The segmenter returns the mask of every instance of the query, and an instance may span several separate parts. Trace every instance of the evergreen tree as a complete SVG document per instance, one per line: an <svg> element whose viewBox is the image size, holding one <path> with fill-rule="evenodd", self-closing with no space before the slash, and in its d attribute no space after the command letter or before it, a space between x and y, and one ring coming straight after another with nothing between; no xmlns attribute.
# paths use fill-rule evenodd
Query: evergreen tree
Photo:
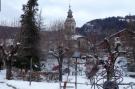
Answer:
<svg viewBox="0 0 135 89"><path fill-rule="evenodd" d="M38 49L39 37L39 30L38 25L36 19L37 12L38 10L37 6L38 6L37 0L29 0L26 5L23 5L23 9L24 13L25 14L21 15L21 29L20 36L19 40L21 44L20 50L18 52L18 61L16 66L19 67L27 69L30 67L30 60L32 59L33 68L35 69L39 69L39 49L38 51L39 47Z"/></svg>

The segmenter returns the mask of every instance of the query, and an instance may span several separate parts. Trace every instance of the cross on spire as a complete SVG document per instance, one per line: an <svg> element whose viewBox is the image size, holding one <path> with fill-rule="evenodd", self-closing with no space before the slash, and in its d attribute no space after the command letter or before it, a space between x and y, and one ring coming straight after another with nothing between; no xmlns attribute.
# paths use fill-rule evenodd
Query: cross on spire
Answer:
<svg viewBox="0 0 135 89"><path fill-rule="evenodd" d="M69 0L69 9L71 9L71 0Z"/></svg>
<svg viewBox="0 0 135 89"><path fill-rule="evenodd" d="M71 9L71 6L69 2L69 9Z"/></svg>
<svg viewBox="0 0 135 89"><path fill-rule="evenodd" d="M69 0L69 6L68 17L71 18L73 17L72 13L71 6L70 4L71 0Z"/></svg>

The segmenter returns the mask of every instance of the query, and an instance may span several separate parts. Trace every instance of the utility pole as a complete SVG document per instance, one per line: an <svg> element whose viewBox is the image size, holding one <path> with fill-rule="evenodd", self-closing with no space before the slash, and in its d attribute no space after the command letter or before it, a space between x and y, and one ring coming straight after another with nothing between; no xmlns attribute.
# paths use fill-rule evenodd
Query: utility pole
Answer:
<svg viewBox="0 0 135 89"><path fill-rule="evenodd" d="M79 51L75 51L73 55L73 58L75 58L75 89L77 89L77 65L78 61L77 61L79 57L80 59L80 52Z"/></svg>
<svg viewBox="0 0 135 89"><path fill-rule="evenodd" d="M76 57L75 70L75 89L77 89L77 57Z"/></svg>
<svg viewBox="0 0 135 89"><path fill-rule="evenodd" d="M29 85L31 85L32 79L32 69L33 71L32 64L33 64L32 61L32 56L30 59L30 76L29 74L30 78Z"/></svg>

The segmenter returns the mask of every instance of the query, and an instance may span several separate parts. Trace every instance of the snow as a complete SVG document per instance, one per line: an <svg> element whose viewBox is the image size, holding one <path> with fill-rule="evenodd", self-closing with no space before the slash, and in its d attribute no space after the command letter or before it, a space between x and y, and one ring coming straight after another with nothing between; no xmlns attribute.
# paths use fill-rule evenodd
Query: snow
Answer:
<svg viewBox="0 0 135 89"><path fill-rule="evenodd" d="M51 83L37 82L32 82L31 86L30 87L29 82L25 81L18 81L10 80L12 81L8 81L7 83L14 86L18 89L58 89L59 88L59 84L57 83ZM3 89L5 89L4 87ZM52 85L53 85L53 86L52 87Z"/></svg>
<svg viewBox="0 0 135 89"><path fill-rule="evenodd" d="M32 82L30 86L29 83L29 81L15 80L7 80L5 79L5 75L6 71L4 70L3 69L0 73L0 89L60 89L60 87L58 86L60 86L59 82L52 82L54 81L49 82L43 81L45 82ZM88 81L91 81L87 79L85 75L79 76L81 75L78 75L77 80L79 84L77 84L77 89L93 89L95 88L91 87L90 82ZM76 76L70 76L64 75L63 78L64 81L67 81L71 83L67 83L67 88L65 89L75 89L75 83L74 85L75 77ZM130 83L132 85L134 82L135 84L135 79L130 77L123 77L123 82L121 83ZM118 89L125 89L124 87L129 87L126 85L119 85L120 88ZM133 86L133 89L135 89L135 86ZM130 87L126 89L132 89ZM63 82L62 85L63 87ZM101 89L103 88L98 88ZM63 89L62 87L61 89ZM69 87L71 88L68 88Z"/></svg>
<svg viewBox="0 0 135 89"><path fill-rule="evenodd" d="M125 57L118 57L115 62L115 66L117 69L121 71L123 76L128 76L127 69L127 58Z"/></svg>
<svg viewBox="0 0 135 89"><path fill-rule="evenodd" d="M16 89L59 89L59 83L54 83L40 82L32 82L31 85L32 86L30 86L28 81L14 80L6 80L5 77L5 69L3 72L3 69L0 73L0 89L15 89L11 87L16 87Z"/></svg>
<svg viewBox="0 0 135 89"><path fill-rule="evenodd" d="M84 36L76 34L77 35L73 35L72 38L73 40L77 40L79 38L85 37Z"/></svg>
<svg viewBox="0 0 135 89"><path fill-rule="evenodd" d="M13 88L6 86L8 85L4 83L0 83L0 89L11 89Z"/></svg>

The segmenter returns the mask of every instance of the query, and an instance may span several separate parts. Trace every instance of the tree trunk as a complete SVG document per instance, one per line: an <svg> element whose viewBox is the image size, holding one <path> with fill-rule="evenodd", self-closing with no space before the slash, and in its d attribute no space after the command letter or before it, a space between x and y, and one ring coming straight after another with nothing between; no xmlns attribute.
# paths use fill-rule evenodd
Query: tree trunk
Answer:
<svg viewBox="0 0 135 89"><path fill-rule="evenodd" d="M59 67L59 81L62 81L62 64L60 64Z"/></svg>
<svg viewBox="0 0 135 89"><path fill-rule="evenodd" d="M11 60L8 60L6 64L6 79L10 80L12 75L11 71L12 67L11 64Z"/></svg>
<svg viewBox="0 0 135 89"><path fill-rule="evenodd" d="M133 48L133 52L134 64L135 62L135 48Z"/></svg>
<svg viewBox="0 0 135 89"><path fill-rule="evenodd" d="M62 81L62 66L63 60L63 56L61 55L59 59L59 81Z"/></svg>
<svg viewBox="0 0 135 89"><path fill-rule="evenodd" d="M2 64L3 64L1 60L3 59L1 57L0 59L0 70L2 70Z"/></svg>

